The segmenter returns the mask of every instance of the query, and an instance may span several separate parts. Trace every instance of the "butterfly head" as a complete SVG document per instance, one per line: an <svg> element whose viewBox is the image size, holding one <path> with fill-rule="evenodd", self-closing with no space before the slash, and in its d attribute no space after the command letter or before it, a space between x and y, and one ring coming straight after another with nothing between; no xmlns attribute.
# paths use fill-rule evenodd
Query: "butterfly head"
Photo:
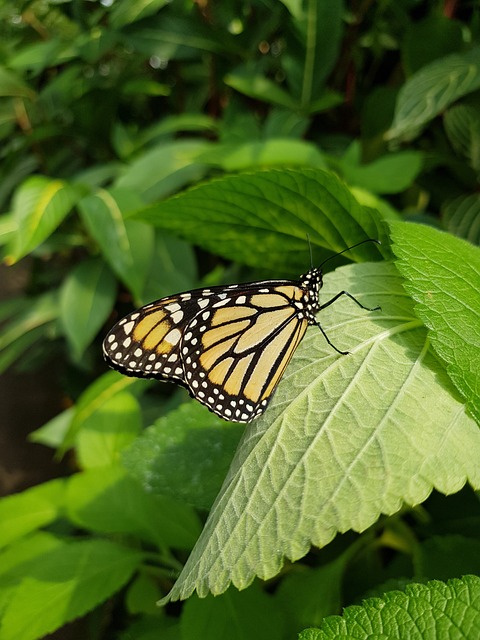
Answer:
<svg viewBox="0 0 480 640"><path fill-rule="evenodd" d="M300 277L300 287L305 292L304 299L308 318L310 323L316 323L315 314L320 310L319 296L319 292L323 284L323 278L322 269L313 266L309 271Z"/></svg>

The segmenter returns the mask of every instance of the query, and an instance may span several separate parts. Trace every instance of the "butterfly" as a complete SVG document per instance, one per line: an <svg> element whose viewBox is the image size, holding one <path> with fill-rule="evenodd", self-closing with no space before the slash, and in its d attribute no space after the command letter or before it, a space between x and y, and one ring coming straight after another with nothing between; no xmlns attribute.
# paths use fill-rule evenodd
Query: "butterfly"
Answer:
<svg viewBox="0 0 480 640"><path fill-rule="evenodd" d="M245 423L251 422L264 412L290 360L309 326L317 326L330 346L343 356L349 353L334 347L315 315L343 296L347 296L363 309L370 311L378 310L366 307L347 291L341 291L321 305L319 301L319 293L323 283L321 267L331 256L317 268L313 267L297 280L267 280L192 290L152 302L131 313L118 322L105 337L103 344L104 358L111 367L128 376L152 378L176 383L185 387L192 396L224 420ZM378 240L367 239L336 254L340 254L366 242Z"/></svg>

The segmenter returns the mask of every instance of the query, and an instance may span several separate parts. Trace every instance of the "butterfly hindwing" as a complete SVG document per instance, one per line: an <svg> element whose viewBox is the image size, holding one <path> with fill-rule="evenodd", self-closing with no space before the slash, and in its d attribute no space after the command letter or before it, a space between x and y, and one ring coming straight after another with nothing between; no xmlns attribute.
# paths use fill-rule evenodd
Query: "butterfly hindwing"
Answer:
<svg viewBox="0 0 480 640"><path fill-rule="evenodd" d="M184 329L199 311L198 300L195 296L195 291L155 301L128 315L117 323L105 338L103 347L105 358L112 367L127 375L174 381L181 384L186 384L181 358L181 342Z"/></svg>

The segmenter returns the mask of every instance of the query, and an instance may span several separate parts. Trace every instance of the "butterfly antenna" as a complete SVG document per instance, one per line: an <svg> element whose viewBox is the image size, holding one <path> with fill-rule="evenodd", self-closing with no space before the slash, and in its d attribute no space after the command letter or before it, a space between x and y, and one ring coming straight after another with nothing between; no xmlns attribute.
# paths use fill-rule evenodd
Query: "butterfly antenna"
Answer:
<svg viewBox="0 0 480 640"><path fill-rule="evenodd" d="M307 240L309 248L310 258L310 267L313 268L313 258L311 242L308 233L306 233Z"/></svg>
<svg viewBox="0 0 480 640"><path fill-rule="evenodd" d="M348 247L341 251L331 256L326 259L320 264L318 268L321 268L325 263L334 258L352 249L368 242L373 242L379 245L381 245L380 241L376 239L369 238L359 242L349 247Z"/></svg>

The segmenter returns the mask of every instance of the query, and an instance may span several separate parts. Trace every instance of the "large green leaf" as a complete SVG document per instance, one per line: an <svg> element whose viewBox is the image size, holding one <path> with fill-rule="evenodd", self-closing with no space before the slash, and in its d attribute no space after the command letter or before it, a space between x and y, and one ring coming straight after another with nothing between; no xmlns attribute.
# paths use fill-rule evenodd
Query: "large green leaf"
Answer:
<svg viewBox="0 0 480 640"><path fill-rule="evenodd" d="M10 593L2 612L1 640L34 640L42 638L65 624L91 610L119 590L130 578L142 559L142 555L138 552L105 540L88 540L60 544L48 552L27 562L10 572Z"/></svg>
<svg viewBox="0 0 480 640"><path fill-rule="evenodd" d="M476 640L480 626L480 577L469 575L461 579L453 579L445 583L434 581L424 584L410 584L405 589L405 593L398 591L387 592L382 598L370 598L360 606L353 606L346 608L342 616L333 616L325 619L319 629L309 629L300 634L300 640L333 640L354 638L358 640L386 639L391 640L432 640L448 639L453 640Z"/></svg>
<svg viewBox="0 0 480 640"><path fill-rule="evenodd" d="M388 256L388 238L382 217L377 211L361 206L353 197L345 185L334 174L314 169L278 169L243 174L221 178L191 189L135 214L135 218L144 220L158 227L172 231L215 253L254 266L287 269L299 274L309 267L307 235L312 245L326 249L327 257L367 237L385 241L384 254ZM352 255L374 258L380 256L374 244L364 246Z"/></svg>
<svg viewBox="0 0 480 640"><path fill-rule="evenodd" d="M427 332L413 312L412 303L393 264L366 264L346 266L326 276L320 299L326 301L341 290L349 291L369 307L380 303L382 311L365 312L346 297L321 312L322 325L334 345L352 352L347 357L335 353L327 344L319 331L311 328L297 350L266 413L248 427L206 525L169 598L186 598L195 590L201 595L222 593L231 583L243 589L257 576L267 579L279 572L285 558L295 560L306 554L310 545L325 546L338 532L366 530L382 514L394 514L405 504L414 505L423 502L434 488L443 493L454 493L468 481L476 488L480 487L480 432L457 398L453 386L436 357L430 352Z"/></svg>
<svg viewBox="0 0 480 640"><path fill-rule="evenodd" d="M480 300L479 286L480 266L480 249L463 240L427 226L408 223L393 223L392 228L392 237L394 241L394 251L399 259L398 268L407 280L405 287L417 303L415 311L430 330L432 346L447 364L448 374L465 399L472 414L480 424Z"/></svg>
<svg viewBox="0 0 480 640"><path fill-rule="evenodd" d="M423 126L461 97L476 90L480 87L480 47L478 46L469 51L459 54L452 54L436 60L427 65L410 77L400 91L397 102L393 124L387 135L388 139L399 139L408 140L415 137Z"/></svg>

